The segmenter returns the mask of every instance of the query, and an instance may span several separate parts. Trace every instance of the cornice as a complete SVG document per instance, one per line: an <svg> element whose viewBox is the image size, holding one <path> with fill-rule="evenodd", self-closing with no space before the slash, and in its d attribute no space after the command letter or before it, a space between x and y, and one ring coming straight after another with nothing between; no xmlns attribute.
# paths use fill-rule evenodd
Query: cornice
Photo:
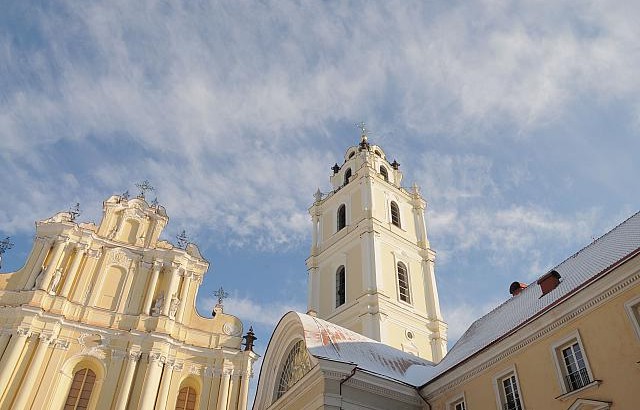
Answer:
<svg viewBox="0 0 640 410"><path fill-rule="evenodd" d="M580 305L566 313L556 320L550 323L539 330L491 356L478 365L470 369L462 371L464 373L430 392L424 397L428 400L440 395L449 390L453 389L482 372L512 355L556 329L578 317L584 313L600 305L615 296L623 290L640 280L640 270L636 269L630 276L612 285L606 290L595 297ZM450 370L451 374L461 371L457 369ZM432 382L428 382L423 389L427 389ZM438 377L447 378L447 372ZM474 361L473 357L470 361ZM437 383L437 380L432 383Z"/></svg>

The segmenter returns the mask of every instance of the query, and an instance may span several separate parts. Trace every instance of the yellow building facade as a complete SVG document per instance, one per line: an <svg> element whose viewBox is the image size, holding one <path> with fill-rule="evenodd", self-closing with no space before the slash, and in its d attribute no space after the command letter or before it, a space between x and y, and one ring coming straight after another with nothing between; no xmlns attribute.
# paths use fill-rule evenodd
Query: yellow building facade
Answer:
<svg viewBox="0 0 640 410"><path fill-rule="evenodd" d="M249 382L257 355L251 349L251 341L242 349L243 324L235 317L224 313L222 304L215 306L214 317L204 318L195 310L195 298L209 265L193 243L181 243L177 246L158 238L169 220L162 206L148 204L141 193L139 197L113 196L104 202L103 218L100 224L76 223L73 213L63 212L36 224L36 239L25 265L17 272L0 274L0 409L102 409L107 410L146 409L246 409L248 400Z"/></svg>

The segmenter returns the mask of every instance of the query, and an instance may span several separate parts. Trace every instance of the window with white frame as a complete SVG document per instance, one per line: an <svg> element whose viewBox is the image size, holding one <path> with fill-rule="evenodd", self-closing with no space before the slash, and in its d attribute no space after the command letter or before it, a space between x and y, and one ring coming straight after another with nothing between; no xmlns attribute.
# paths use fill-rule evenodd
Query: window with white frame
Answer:
<svg viewBox="0 0 640 410"><path fill-rule="evenodd" d="M345 204L343 204L339 206L337 213L337 231L339 231L344 228L346 227L346 208Z"/></svg>
<svg viewBox="0 0 640 410"><path fill-rule="evenodd" d="M500 408L503 410L523 410L522 397L515 370L511 370L496 379L496 386Z"/></svg>
<svg viewBox="0 0 640 410"><path fill-rule="evenodd" d="M640 337L640 297L631 300L625 303L625 307L628 315L631 321L631 323L639 339Z"/></svg>
<svg viewBox="0 0 640 410"><path fill-rule="evenodd" d="M401 223L400 212L397 202L391 201L390 205L390 209L391 219L392 224L398 227L401 227Z"/></svg>
<svg viewBox="0 0 640 410"><path fill-rule="evenodd" d="M557 368L561 381L561 385L564 393L575 391L590 384L593 380L581 340L577 332L567 339L558 343L553 346Z"/></svg>
<svg viewBox="0 0 640 410"><path fill-rule="evenodd" d="M411 297L410 292L408 271L406 265L402 262L397 262L397 273L398 285L399 299L407 303L411 303Z"/></svg>
<svg viewBox="0 0 640 410"><path fill-rule="evenodd" d="M466 404L464 398L460 398L460 399L454 401L449 407L450 410L466 410Z"/></svg>

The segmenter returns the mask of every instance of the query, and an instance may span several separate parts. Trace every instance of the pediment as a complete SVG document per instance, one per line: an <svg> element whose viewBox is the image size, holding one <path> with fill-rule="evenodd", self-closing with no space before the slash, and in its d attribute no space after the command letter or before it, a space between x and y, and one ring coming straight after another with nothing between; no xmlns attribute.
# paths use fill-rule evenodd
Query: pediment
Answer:
<svg viewBox="0 0 640 410"><path fill-rule="evenodd" d="M606 410L610 409L612 403L603 401L586 399L578 399L566 410Z"/></svg>

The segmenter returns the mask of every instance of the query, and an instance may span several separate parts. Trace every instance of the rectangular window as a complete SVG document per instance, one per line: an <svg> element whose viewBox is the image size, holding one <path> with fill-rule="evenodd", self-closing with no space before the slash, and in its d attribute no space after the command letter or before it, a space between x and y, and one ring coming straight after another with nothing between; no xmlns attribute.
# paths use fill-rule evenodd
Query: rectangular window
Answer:
<svg viewBox="0 0 640 410"><path fill-rule="evenodd" d="M593 380L581 340L577 331L564 340L557 343L553 346L553 351L563 393L568 393L582 388L590 384Z"/></svg>
<svg viewBox="0 0 640 410"><path fill-rule="evenodd" d="M503 401L502 405L504 410L522 410L520 395L515 374L511 374L501 380L502 391L503 397L502 396Z"/></svg>
<svg viewBox="0 0 640 410"><path fill-rule="evenodd" d="M466 406L464 400L462 400L453 404L452 410L466 410Z"/></svg>
<svg viewBox="0 0 640 410"><path fill-rule="evenodd" d="M630 319L637 336L640 338L640 297L638 297L625 303L625 307L628 315Z"/></svg>

